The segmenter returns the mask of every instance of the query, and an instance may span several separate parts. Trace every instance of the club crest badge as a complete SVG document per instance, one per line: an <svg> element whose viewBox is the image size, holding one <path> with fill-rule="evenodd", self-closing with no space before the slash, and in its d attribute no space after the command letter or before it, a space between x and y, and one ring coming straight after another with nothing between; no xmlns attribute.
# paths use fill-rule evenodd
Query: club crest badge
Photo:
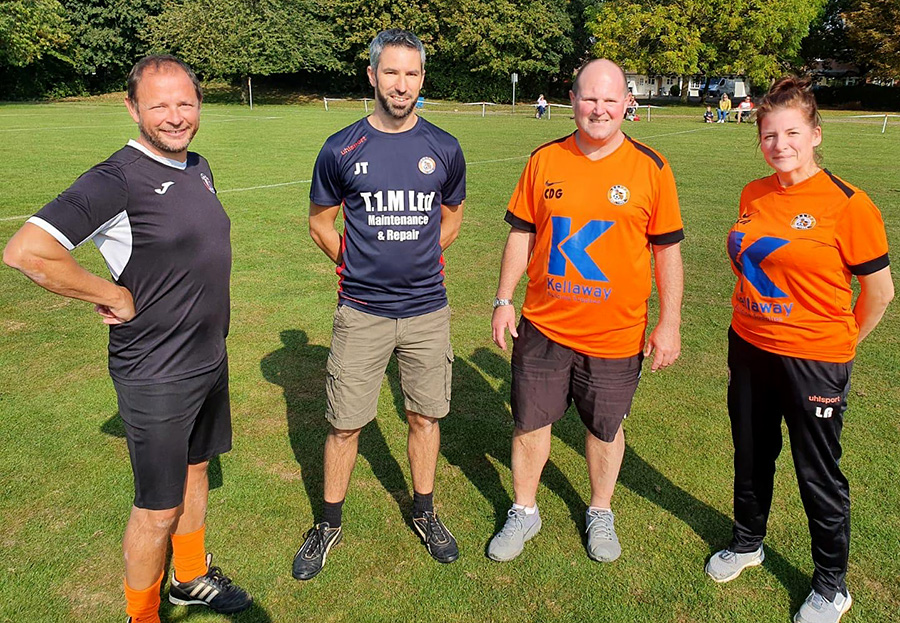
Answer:
<svg viewBox="0 0 900 623"><path fill-rule="evenodd" d="M626 204L630 198L630 191L624 185L615 185L608 191L608 198L611 203L618 206Z"/></svg>
<svg viewBox="0 0 900 623"><path fill-rule="evenodd" d="M418 167L419 171L426 175L430 175L435 171L436 167L435 161L430 157L425 156L421 158L418 163Z"/></svg>
<svg viewBox="0 0 900 623"><path fill-rule="evenodd" d="M817 222L814 216L805 213L801 213L794 217L791 223L791 228L798 230L808 230L813 228L816 226Z"/></svg>
<svg viewBox="0 0 900 623"><path fill-rule="evenodd" d="M210 178L204 173L200 173L200 176L204 184L209 191L214 194L218 194L214 187Z"/></svg>

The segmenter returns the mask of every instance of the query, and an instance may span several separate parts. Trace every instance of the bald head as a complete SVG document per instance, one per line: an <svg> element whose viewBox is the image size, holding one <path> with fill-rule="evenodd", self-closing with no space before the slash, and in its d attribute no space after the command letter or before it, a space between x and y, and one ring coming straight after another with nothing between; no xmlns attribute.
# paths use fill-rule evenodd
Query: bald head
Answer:
<svg viewBox="0 0 900 623"><path fill-rule="evenodd" d="M593 83L599 80L613 80L621 83L621 89L623 94L627 94L628 90L626 77L622 67L607 59L593 59L585 63L578 69L571 89L574 95L578 95L584 84Z"/></svg>

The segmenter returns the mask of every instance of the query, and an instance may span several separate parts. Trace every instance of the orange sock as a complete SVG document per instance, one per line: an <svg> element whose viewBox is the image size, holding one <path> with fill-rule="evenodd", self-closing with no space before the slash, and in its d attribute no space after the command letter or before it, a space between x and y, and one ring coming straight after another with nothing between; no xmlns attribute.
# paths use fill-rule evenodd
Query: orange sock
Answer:
<svg viewBox="0 0 900 623"><path fill-rule="evenodd" d="M123 581L126 600L126 614L131 617L133 623L160 623L159 613L160 601L160 588L163 577L163 573L161 573L159 578L148 588L140 590L134 590L128 586L127 581Z"/></svg>
<svg viewBox="0 0 900 623"><path fill-rule="evenodd" d="M185 535L173 534L171 538L173 549L172 561L175 569L175 577L178 582L189 582L207 572L208 568L206 561L205 538L205 525L196 531Z"/></svg>

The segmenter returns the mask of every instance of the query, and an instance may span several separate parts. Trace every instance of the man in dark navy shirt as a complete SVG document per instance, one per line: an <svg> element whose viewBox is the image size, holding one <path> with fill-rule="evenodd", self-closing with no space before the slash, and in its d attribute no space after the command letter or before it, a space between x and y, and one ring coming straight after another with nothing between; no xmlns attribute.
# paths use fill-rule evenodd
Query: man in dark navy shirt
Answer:
<svg viewBox="0 0 900 623"><path fill-rule="evenodd" d="M339 281L332 342L327 365L327 418L331 425L324 451L324 509L294 558L293 577L306 581L321 571L330 548L340 541L342 508L355 462L360 429L374 418L383 377L390 356L396 352L409 429L408 448L414 493L413 524L434 559L448 564L459 557L455 539L436 514L433 503L434 478L440 441L438 421L449 413L452 354L449 337L450 312L443 280L443 252L459 234L465 195L465 164L458 140L415 114L415 104L424 79L425 50L415 34L389 29L377 35L370 45L369 79L377 99L374 113L331 136L320 151L313 174L309 223L313 240L337 266ZM335 220L343 207L344 235L335 230Z"/></svg>
<svg viewBox="0 0 900 623"><path fill-rule="evenodd" d="M198 80L189 67L173 56L150 56L136 63L128 78L127 108L140 129L140 136L83 175L35 215L9 241L2 259L51 292L93 303L109 330L109 370L118 396L119 412L124 422L134 476L135 500L124 538L126 612L134 623L158 623L159 598L168 542L172 538L174 569L168 598L175 604L203 604L222 614L240 611L251 605L251 598L210 563L204 547L208 460L231 449L231 425L225 340L229 326L230 222L217 197L208 161L187 149L198 128L202 95ZM68 252L92 239L107 263L113 282L86 272Z"/></svg>

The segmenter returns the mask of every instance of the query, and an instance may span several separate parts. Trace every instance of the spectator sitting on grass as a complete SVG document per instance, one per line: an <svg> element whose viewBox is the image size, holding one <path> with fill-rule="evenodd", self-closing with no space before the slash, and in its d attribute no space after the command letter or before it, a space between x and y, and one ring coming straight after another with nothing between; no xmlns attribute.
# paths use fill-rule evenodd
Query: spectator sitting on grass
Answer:
<svg viewBox="0 0 900 623"><path fill-rule="evenodd" d="M710 105L706 105L706 110L703 116L704 123L713 123L714 118L714 114L712 110Z"/></svg>

